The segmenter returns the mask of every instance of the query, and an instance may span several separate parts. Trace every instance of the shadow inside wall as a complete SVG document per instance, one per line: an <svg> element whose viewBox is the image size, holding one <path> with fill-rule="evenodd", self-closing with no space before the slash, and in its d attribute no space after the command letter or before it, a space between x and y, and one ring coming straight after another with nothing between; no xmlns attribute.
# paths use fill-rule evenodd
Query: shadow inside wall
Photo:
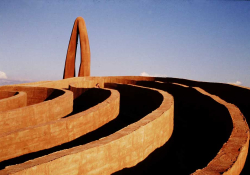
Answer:
<svg viewBox="0 0 250 175"><path fill-rule="evenodd" d="M228 140L232 130L232 121L229 113L225 106L218 103L211 98L200 93L192 88L187 88L169 83L145 82L137 82L138 85L160 89L172 94L174 98L174 131L169 141L149 155L146 159L139 163L135 166L130 168L126 168L115 173L116 175L121 174L189 174L194 172L198 169L205 167L216 155L225 142Z"/></svg>
<svg viewBox="0 0 250 175"><path fill-rule="evenodd" d="M143 117L150 113L154 110L159 107L163 100L162 95L156 91L153 91L149 89L143 89L135 87L128 85L118 85L115 89L119 90L120 96L120 111L119 115L115 119L99 128L76 139L66 143L47 149L27 154L14 158L0 162L0 169L3 169L7 166L18 164L43 156L65 149L67 149L94 141L107 136L139 120ZM71 115L80 112L89 108L107 98L110 94L108 90L103 91L102 89L95 88L84 92L81 96L74 100L74 109Z"/></svg>
<svg viewBox="0 0 250 175"><path fill-rule="evenodd" d="M250 101L249 103L250 95L250 90L232 85L219 83L199 82L190 80L175 78L157 78L158 81L162 81L170 83L173 82L177 83L184 84L191 87L199 87L203 89L209 93L220 97L222 99L229 103L231 103L237 106L240 110L246 119L249 124L250 122ZM250 173L250 158L248 154L245 164L245 165L241 173L241 175L249 175ZM250 146L248 149L248 153L250 153Z"/></svg>

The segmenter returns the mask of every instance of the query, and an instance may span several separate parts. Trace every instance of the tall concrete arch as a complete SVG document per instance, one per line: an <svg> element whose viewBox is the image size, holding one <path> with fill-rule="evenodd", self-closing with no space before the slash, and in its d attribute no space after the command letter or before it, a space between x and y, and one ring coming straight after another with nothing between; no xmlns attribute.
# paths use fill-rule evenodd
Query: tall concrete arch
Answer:
<svg viewBox="0 0 250 175"><path fill-rule="evenodd" d="M80 39L81 61L78 76L81 77L86 76L90 76L90 49L87 31L84 19L81 17L77 17L74 23L74 25L72 31L71 36L68 47L65 64L64 73L63 77L64 79L68 78L75 77L75 60L77 47L78 41L78 34Z"/></svg>

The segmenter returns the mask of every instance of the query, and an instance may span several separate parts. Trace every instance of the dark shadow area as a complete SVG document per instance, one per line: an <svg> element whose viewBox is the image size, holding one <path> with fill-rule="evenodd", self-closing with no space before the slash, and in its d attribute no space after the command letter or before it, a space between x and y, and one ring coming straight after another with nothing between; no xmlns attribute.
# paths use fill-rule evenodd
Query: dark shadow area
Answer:
<svg viewBox="0 0 250 175"><path fill-rule="evenodd" d="M120 95L120 112L117 118L108 123L94 131L91 132L74 140L52 148L28 154L15 158L0 162L0 169L4 169L6 166L23 163L23 162L47 155L51 153L65 149L67 149L94 141L107 136L125 127L130 124L139 120L160 106L161 102L162 104L163 96L159 92L148 89L130 86L131 85L118 85L114 88L119 91ZM89 101L93 96L89 95L84 95L83 93L82 97L84 100L88 100L83 97L88 97ZM92 92L85 91L85 93L94 93L97 89ZM81 102L79 98L79 104Z"/></svg>
<svg viewBox="0 0 250 175"><path fill-rule="evenodd" d="M250 123L250 101L249 103L250 97L250 90L243 88L227 84L216 83L202 82L197 82L189 80L184 79L172 78L157 78L158 81L170 82L174 82L187 85L190 86L195 86L199 87L212 94L219 96L219 97L227 102L234 104L240 109L242 113L245 117L248 123ZM245 165L241 173L243 175L249 175L250 173L250 159L248 154L248 156ZM247 152L250 153L250 147Z"/></svg>
<svg viewBox="0 0 250 175"><path fill-rule="evenodd" d="M175 175L184 174L189 174L194 172L198 169L205 167L216 155L223 145L228 139L232 130L232 121L229 112L223 105L219 104L208 96L206 96L191 88L187 88L169 83L143 82L137 82L138 85L157 88L166 91L174 96L174 131L169 141L161 147L157 149L144 160L135 166L130 168L126 168L113 174L177 174Z"/></svg>
<svg viewBox="0 0 250 175"><path fill-rule="evenodd" d="M73 111L68 115L62 118L65 118L75 114L79 113L88 109L104 101L108 98L110 97L111 93L109 90L102 89L96 88L91 88L87 90L74 100L73 105Z"/></svg>
<svg viewBox="0 0 250 175"><path fill-rule="evenodd" d="M48 88L47 91L47 98L43 101L46 101L54 99L64 94L65 92L61 90L57 89Z"/></svg>

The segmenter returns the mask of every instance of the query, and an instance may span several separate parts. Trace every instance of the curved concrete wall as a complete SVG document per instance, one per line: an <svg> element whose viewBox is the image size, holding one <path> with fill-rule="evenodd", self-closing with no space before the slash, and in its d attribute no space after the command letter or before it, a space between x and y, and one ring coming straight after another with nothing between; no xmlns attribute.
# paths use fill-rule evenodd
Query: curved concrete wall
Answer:
<svg viewBox="0 0 250 175"><path fill-rule="evenodd" d="M64 88L68 89L70 84L77 84L80 86L87 86L88 88L93 87L98 83L101 85L104 83L116 83L131 84L135 84L135 81L154 81L155 77L151 77L133 76L112 76L108 77L79 77L69 78L61 80L53 81L49 82L45 81L45 82L34 83L30 83L31 86L47 87L52 88L57 88L59 89Z"/></svg>
<svg viewBox="0 0 250 175"><path fill-rule="evenodd" d="M69 91L61 90L57 90L45 88L37 88L29 87L31 88L25 87L26 88L20 87L15 87L11 88L6 88L12 90L26 90L28 97L28 101L34 105L30 105L12 110L5 111L0 113L0 137L6 133L23 128L39 124L45 123L49 121L58 119L65 116L71 112L73 108L73 93ZM53 99L53 95L57 97ZM49 100L52 96L53 100ZM59 97L57 94L59 91ZM42 100L48 100L42 102ZM33 104L35 100L36 104ZM43 92L40 94L39 92ZM37 103L39 101L41 103Z"/></svg>
<svg viewBox="0 0 250 175"><path fill-rule="evenodd" d="M101 77L72 77L74 78L69 78L61 80L54 81L50 82L41 82L38 84L33 84L33 86L45 87L62 89L69 89L69 85L71 84L75 84L76 87L83 87L81 86L88 88L95 87L96 83L103 84L103 78Z"/></svg>
<svg viewBox="0 0 250 175"><path fill-rule="evenodd" d="M20 92L4 91L0 91L0 113L3 112L26 106L27 104L27 94L24 92Z"/></svg>
<svg viewBox="0 0 250 175"><path fill-rule="evenodd" d="M85 145L72 148L72 149L60 151L47 156L29 161L23 164L8 167L0 172L3 174L32 174L36 173L61 174L94 174L103 173L108 174L124 168L133 166L144 159L146 157L154 150L166 142L171 136L173 129L173 100L172 96L165 92L159 90L151 89L152 91L156 91L162 94L163 98L162 104L156 110L149 114L139 121L109 136Z"/></svg>
<svg viewBox="0 0 250 175"><path fill-rule="evenodd" d="M194 173L192 174L198 175L215 173L213 174L239 174L242 170L245 163L246 157L248 152L249 138L249 129L244 117L240 111L235 105L228 103L225 101L214 95L212 95L201 89L196 87L195 89L199 91L201 93L211 97L212 98L219 103L222 104L227 107L231 116L233 123L233 129L230 137L228 141L226 142L218 153L216 157L204 168L202 170L198 170Z"/></svg>
<svg viewBox="0 0 250 175"><path fill-rule="evenodd" d="M41 173L56 174L67 173L72 174L79 173L94 174L105 173L109 174L127 167L131 167L142 161L157 148L166 143L172 134L173 124L171 124L173 115L173 104L171 104L171 97L167 97L166 92L160 90L150 89L163 95L164 99L161 106L156 110L139 121L124 128L117 132L99 140L84 145L71 148L67 150L63 150L23 163L5 168L0 173L7 174L28 174ZM56 121L47 122L31 127L18 130L7 134L2 133L0 138L2 144L3 161L4 160L31 152L48 148L74 139L91 131L112 120L112 117L106 121L100 120L101 124L99 123L98 118L94 119L92 113L88 118L93 121L97 120L99 124L93 123L86 128L83 125L76 114ZM248 151L249 137L249 131L248 126L239 108L234 105L229 103L217 96L212 95L206 92L207 85L196 89L202 94L209 96L218 103L223 105L229 110L234 126L231 136L219 151L215 158L210 161L207 166L197 171L193 174L212 174L216 173L225 174L239 174L244 166ZM126 76L122 77L86 77L72 78L50 82L42 82L32 85L42 87L33 91L26 85L21 87L13 86L8 86L0 87L3 90L15 90L27 92L28 103L27 107L39 105L50 101L54 102L60 97L47 90L53 88L66 88L72 90L77 97L89 87L95 87L98 82L101 87L103 86L115 89L123 88L121 85L113 83L129 84L131 86L139 81L152 81L167 82L171 84L190 86L199 85L199 82L192 83L187 80L178 81L173 79L150 77ZM108 117L110 112L118 116L118 108L107 109L101 105L98 110L102 109L103 115ZM130 95L137 92L130 91L124 86L124 92ZM95 112L95 106L86 111L83 111L81 115L89 111ZM139 88L138 92L148 89L140 86L133 86ZM13 146L20 141L20 151ZM9 139L16 143L10 146ZM114 101L116 107L120 102ZM12 148L13 155L8 154ZM67 124L59 124L69 120ZM71 106L73 99L71 92ZM106 104L111 104L112 100ZM46 136L42 139L41 135ZM30 138L26 140L23 138ZM106 162L106 164L99 163Z"/></svg>
<svg viewBox="0 0 250 175"><path fill-rule="evenodd" d="M69 84L69 88L71 92L72 91L74 95L74 99L78 97L89 88L97 87L98 88L103 88L104 86L104 82L103 80L99 80L97 84L97 81L93 80L88 80L86 81L82 81L76 82Z"/></svg>
<svg viewBox="0 0 250 175"><path fill-rule="evenodd" d="M26 93L27 95L27 104L28 106L31 105L43 102L47 100L51 100L52 99L60 96L64 94L64 91L60 89L56 89L47 87L38 87L22 86L18 86L12 85L10 86L2 86L0 87L0 91L21 91Z"/></svg>
<svg viewBox="0 0 250 175"><path fill-rule="evenodd" d="M16 93L18 92L6 91L0 91L0 100L6 98L11 97L18 94Z"/></svg>
<svg viewBox="0 0 250 175"><path fill-rule="evenodd" d="M22 129L12 133L3 135L0 138L1 145L0 146L0 161L12 158L25 154L41 150L50 148L54 146L59 145L63 143L68 142L96 129L113 119L118 115L119 111L119 93L114 90L110 90L111 94L109 98L103 102L87 110L65 118L58 120Z"/></svg>
<svg viewBox="0 0 250 175"><path fill-rule="evenodd" d="M233 85L230 85L218 83L201 82L190 80L181 79L173 78L155 78L159 81L162 81L170 83L178 82L178 85L183 85L187 87L192 87L201 93L210 97L220 104L224 105L228 110L232 119L233 123L233 127L232 132L228 140L218 152L218 154L209 162L207 166L202 169L196 171L192 174L240 174L245 164L246 159L248 154L249 144L249 129L248 125L244 116L240 110L236 105L232 104L233 100L237 104L242 104L246 105L244 102L244 98L240 98L243 94L242 92L245 92L245 96L248 96L246 89L248 88L238 89L233 88ZM227 100L231 100L230 103L220 98L220 96L227 99ZM217 95L210 94L204 90L211 91L209 92ZM242 99L238 102L236 97Z"/></svg>

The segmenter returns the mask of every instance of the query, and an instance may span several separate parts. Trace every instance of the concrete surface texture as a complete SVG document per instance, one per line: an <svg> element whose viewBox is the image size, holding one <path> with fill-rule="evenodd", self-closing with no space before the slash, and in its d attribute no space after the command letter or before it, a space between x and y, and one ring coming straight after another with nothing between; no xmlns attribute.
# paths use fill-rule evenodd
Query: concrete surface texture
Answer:
<svg viewBox="0 0 250 175"><path fill-rule="evenodd" d="M0 86L0 174L110 174L223 174L250 174L250 161L248 157L249 143L249 128L247 122L250 118L250 88L220 83L213 83L166 77L117 76L107 77L90 77L90 53L86 27L83 19L79 16L74 24L67 53L64 75L64 79L56 81L45 81L15 85ZM81 48L81 63L78 77L75 77L75 55L78 34L80 36Z"/></svg>
<svg viewBox="0 0 250 175"><path fill-rule="evenodd" d="M2 112L18 108L23 107L27 105L27 94L25 92L21 92L5 91L0 91L0 112Z"/></svg>

